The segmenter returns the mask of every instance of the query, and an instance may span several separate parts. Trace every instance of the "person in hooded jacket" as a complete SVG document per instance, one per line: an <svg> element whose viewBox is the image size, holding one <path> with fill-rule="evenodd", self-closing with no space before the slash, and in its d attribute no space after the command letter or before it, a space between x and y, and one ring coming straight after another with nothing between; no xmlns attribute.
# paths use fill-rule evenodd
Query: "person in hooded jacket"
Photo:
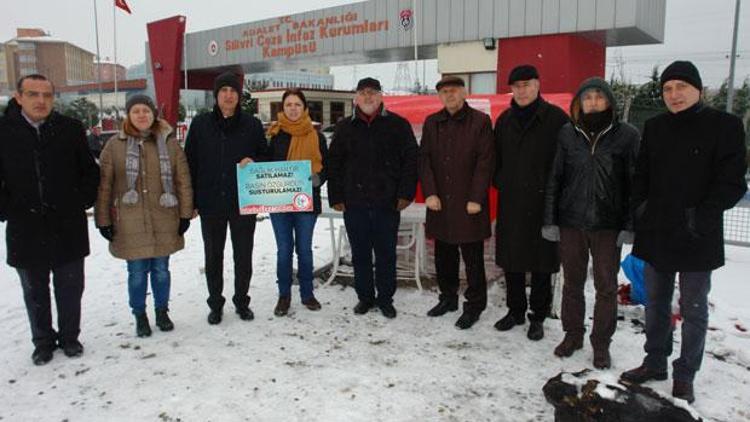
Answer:
<svg viewBox="0 0 750 422"><path fill-rule="evenodd" d="M136 334L140 337L150 336L152 332L146 312L146 298L149 275L153 294L157 327L162 331L170 331L175 327L168 315L168 307L171 279L169 268L169 256L184 248L184 233L188 229L193 210L193 195L188 165L184 153L167 122L159 118L153 101L147 95L136 95L127 100L124 128L107 142L100 156L101 177L95 210L96 224L102 236L110 242L109 248L112 255L127 260L129 303L136 320Z"/></svg>
<svg viewBox="0 0 750 422"><path fill-rule="evenodd" d="M593 261L596 298L592 332L590 338L594 354L593 363L596 368L605 369L611 366L609 346L617 325L617 274L619 270L621 246L625 243L632 243L633 231L629 210L631 182L639 140L639 133L635 127L618 119L614 95L606 81L596 77L583 81L570 106L571 121L559 131L557 150L545 192L545 215L541 235L548 241L559 242L564 278L561 316L565 337L553 352L560 357L568 357L583 347L585 307L584 288L588 272L589 253Z"/></svg>
<svg viewBox="0 0 750 422"><path fill-rule="evenodd" d="M209 296L207 300L210 310L207 322L212 325L221 323L225 299L223 295L223 259L228 225L231 232L234 266L234 295L232 299L237 313L241 320L249 321L255 318L250 306L249 287L252 274L252 257L256 219L256 215L239 215L239 209L236 165L244 166L265 156L267 144L262 124L258 119L242 111L240 107L240 96L242 91L241 78L234 73L228 72L218 76L214 82L214 96L216 103L212 111L199 115L193 120L187 135L185 146L194 193L194 217L200 215L202 236L204 241L205 271Z"/></svg>

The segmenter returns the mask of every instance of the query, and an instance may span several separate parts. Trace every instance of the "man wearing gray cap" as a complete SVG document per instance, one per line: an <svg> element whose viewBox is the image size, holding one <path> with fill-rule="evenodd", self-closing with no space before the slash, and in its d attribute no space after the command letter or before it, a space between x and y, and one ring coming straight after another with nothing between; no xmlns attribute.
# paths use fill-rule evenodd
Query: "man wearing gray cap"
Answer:
<svg viewBox="0 0 750 422"><path fill-rule="evenodd" d="M458 309L459 269L459 251L463 258L466 270L467 286L462 314L455 324L460 329L470 328L477 320L486 307L487 297L484 261L484 240L491 236L490 220L488 206L488 191L494 166L494 149L491 120L488 115L469 106L466 100L466 92L463 79L455 76L445 76L436 85L439 97L444 106L442 110L427 117L424 125L419 157L420 178L427 208L426 223L426 235L435 239L435 263L440 291L439 303L428 312L428 316L436 317Z"/></svg>
<svg viewBox="0 0 750 422"><path fill-rule="evenodd" d="M702 363L708 319L708 295L711 285L711 271L724 266L723 212L736 204L748 189L744 177L747 169L744 127L739 117L706 106L701 100L702 82L697 68L689 61L675 61L666 68L660 78L663 99L668 111L646 121L634 175L631 206L634 213L635 236L633 254L645 261L644 275L647 294L645 357L641 366L623 373L621 379L635 383L668 379L667 361L672 352L673 341L672 304L676 274L679 273L680 311L683 320L680 357L673 362L673 396L690 402L694 402L693 380Z"/></svg>
<svg viewBox="0 0 750 422"><path fill-rule="evenodd" d="M353 115L340 121L336 126L328 155L328 196L331 207L344 213L344 220L351 248L354 269L355 287L359 302L354 308L354 314L363 315L376 306L386 318L396 318L396 310L391 301L396 290L396 243L401 211L411 203L415 194L417 178L417 144L409 122L400 116L385 109L382 99L382 88L378 79L364 78L357 84L355 101L356 107ZM375 256L375 270L373 275L373 251Z"/></svg>

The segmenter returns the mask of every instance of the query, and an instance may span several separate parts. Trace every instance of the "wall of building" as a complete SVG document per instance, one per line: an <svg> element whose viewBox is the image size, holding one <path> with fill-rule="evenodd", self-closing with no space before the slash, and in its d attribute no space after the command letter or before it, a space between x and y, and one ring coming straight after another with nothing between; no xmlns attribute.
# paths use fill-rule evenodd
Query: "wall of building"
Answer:
<svg viewBox="0 0 750 422"><path fill-rule="evenodd" d="M5 45L2 43L0 43L0 93L8 93L10 84L9 83L7 67L6 52Z"/></svg>
<svg viewBox="0 0 750 422"><path fill-rule="evenodd" d="M117 75L117 80L119 81L127 79L127 69L123 66L118 64L114 65L111 63L93 63L93 79L96 80L97 78L97 73L101 70L101 78L102 82L110 82L114 81L114 76L116 72Z"/></svg>
<svg viewBox="0 0 750 422"><path fill-rule="evenodd" d="M46 76L55 86L59 87L68 85L68 67L66 61L66 46L62 43L35 43L36 57L36 66L37 72Z"/></svg>
<svg viewBox="0 0 750 422"><path fill-rule="evenodd" d="M66 42L65 47L65 57L67 72L67 85L78 85L92 82L96 80L94 72L94 54Z"/></svg>

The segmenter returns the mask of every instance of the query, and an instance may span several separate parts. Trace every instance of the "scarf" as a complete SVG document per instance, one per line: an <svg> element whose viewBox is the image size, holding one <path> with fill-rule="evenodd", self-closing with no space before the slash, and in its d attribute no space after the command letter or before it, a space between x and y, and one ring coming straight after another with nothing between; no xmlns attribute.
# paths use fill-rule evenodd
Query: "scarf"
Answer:
<svg viewBox="0 0 750 422"><path fill-rule="evenodd" d="M581 115L581 125L592 137L598 134L607 128L611 124L613 123L613 110L609 107L608 109L600 112L594 112Z"/></svg>
<svg viewBox="0 0 750 422"><path fill-rule="evenodd" d="M277 135L282 130L291 135L291 140L289 149L286 157L288 161L301 160L307 160L311 161L312 174L316 174L320 173L323 167L322 162L322 157L320 150L318 135L313 126L312 121L307 110L305 110L301 118L293 122L289 120L283 112L279 112L277 118L279 119L268 129L268 135L272 137Z"/></svg>
<svg viewBox="0 0 750 422"><path fill-rule="evenodd" d="M136 189L136 183L140 170L140 150L143 145L143 141L147 139L151 134L150 130L142 133L140 137L136 138L132 136L128 135L127 139L126 156L126 171L128 191L122 197L122 203L129 205L135 205L138 201L138 193ZM160 198L159 203L163 208L171 208L177 206L178 202L173 190L173 177L171 169L171 164L166 144L166 140L168 135L168 131L163 130L156 137L159 159L159 163L163 193Z"/></svg>
<svg viewBox="0 0 750 422"><path fill-rule="evenodd" d="M541 95L539 95L533 102L523 107L517 104L514 99L511 102L512 111L513 115L517 118L522 128L526 128L531 121L537 110L540 104L541 100Z"/></svg>

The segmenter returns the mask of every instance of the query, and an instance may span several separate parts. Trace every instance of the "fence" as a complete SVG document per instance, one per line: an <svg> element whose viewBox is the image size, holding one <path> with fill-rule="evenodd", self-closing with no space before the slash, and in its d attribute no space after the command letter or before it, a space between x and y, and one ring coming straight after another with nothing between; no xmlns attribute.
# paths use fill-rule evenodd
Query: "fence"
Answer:
<svg viewBox="0 0 750 422"><path fill-rule="evenodd" d="M733 208L724 212L724 235L726 244L750 247L750 194L748 194Z"/></svg>

